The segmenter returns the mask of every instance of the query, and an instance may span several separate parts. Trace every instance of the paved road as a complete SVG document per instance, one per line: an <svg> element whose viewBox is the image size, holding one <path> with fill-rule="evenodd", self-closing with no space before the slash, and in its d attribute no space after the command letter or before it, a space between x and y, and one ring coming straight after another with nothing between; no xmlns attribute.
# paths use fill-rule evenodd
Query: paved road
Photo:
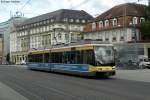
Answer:
<svg viewBox="0 0 150 100"><path fill-rule="evenodd" d="M14 67L0 67L0 81L13 89L29 100L150 100L150 83L148 82L141 82L137 81L123 80L115 78L105 79L90 79L78 77L73 76L63 75L52 73L36 71L31 71L24 68Z"/></svg>
<svg viewBox="0 0 150 100"><path fill-rule="evenodd" d="M146 82L150 82L150 69L142 69L138 70L117 70L117 75L114 77L116 78L130 80L139 81Z"/></svg>

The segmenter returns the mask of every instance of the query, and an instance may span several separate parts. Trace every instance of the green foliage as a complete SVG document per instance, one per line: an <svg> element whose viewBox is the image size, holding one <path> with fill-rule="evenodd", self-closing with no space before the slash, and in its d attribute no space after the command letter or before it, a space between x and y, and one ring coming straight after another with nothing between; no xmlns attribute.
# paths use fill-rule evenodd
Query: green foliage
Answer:
<svg viewBox="0 0 150 100"><path fill-rule="evenodd" d="M144 37L146 38L150 38L150 22L145 22L141 24L141 31Z"/></svg>
<svg viewBox="0 0 150 100"><path fill-rule="evenodd" d="M8 53L6 57L6 61L9 62L10 62L10 53Z"/></svg>
<svg viewBox="0 0 150 100"><path fill-rule="evenodd" d="M150 21L150 5L148 5L146 9L146 15L148 20ZM150 0L149 1L150 3Z"/></svg>
<svg viewBox="0 0 150 100"><path fill-rule="evenodd" d="M146 21L142 23L141 24L141 31L142 35L144 38L145 39L150 39L150 0L149 0L149 4L146 8Z"/></svg>

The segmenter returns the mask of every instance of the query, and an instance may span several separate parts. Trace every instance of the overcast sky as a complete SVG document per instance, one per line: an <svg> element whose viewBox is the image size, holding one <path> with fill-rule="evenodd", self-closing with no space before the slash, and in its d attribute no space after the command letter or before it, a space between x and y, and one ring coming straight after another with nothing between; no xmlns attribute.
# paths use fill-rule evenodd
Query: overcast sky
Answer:
<svg viewBox="0 0 150 100"><path fill-rule="evenodd" d="M0 2L0 22L8 21L7 20L11 17L9 16L13 14L17 11L20 11L24 13L24 17L30 18L31 17L32 17L46 13L60 9L69 9L84 10L90 14L94 16L96 16L109 9L114 6L122 3L133 2L139 3L142 4L147 4L147 1L149 0L140 0L140 2L136 2L139 0L30 0L29 1L26 5L26 3L28 0L12 0L15 1L20 1L20 3L13 3L9 2L5 3ZM2 0L5 1L12 1L10 0Z"/></svg>

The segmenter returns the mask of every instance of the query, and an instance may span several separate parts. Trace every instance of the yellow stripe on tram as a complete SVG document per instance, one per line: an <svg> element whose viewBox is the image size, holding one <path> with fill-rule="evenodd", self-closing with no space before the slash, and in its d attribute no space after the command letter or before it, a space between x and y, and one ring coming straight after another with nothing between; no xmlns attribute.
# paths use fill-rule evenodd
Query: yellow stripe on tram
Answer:
<svg viewBox="0 0 150 100"><path fill-rule="evenodd" d="M95 71L93 72L100 72L103 71L101 72L106 71L115 71L116 66L115 68L115 66L111 67L113 66L91 66L90 64L89 69L90 73L91 72Z"/></svg>

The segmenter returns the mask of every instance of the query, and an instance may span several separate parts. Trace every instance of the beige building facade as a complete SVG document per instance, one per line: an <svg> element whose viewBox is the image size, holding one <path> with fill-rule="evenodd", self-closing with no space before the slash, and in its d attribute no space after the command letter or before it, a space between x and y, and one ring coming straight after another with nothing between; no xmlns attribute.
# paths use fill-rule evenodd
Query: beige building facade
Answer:
<svg viewBox="0 0 150 100"><path fill-rule="evenodd" d="M0 64L2 64L2 60L3 52L3 38L1 33L0 36Z"/></svg>
<svg viewBox="0 0 150 100"><path fill-rule="evenodd" d="M76 10L61 9L53 12L42 15L28 19L25 22L18 25L14 29L11 33L10 36L10 48L11 62L12 62L16 64L20 64L23 62L27 62L28 58L27 56L29 51L39 50L43 50L51 48L53 45L68 44L68 43L80 41L82 38L82 34L84 27L84 25L88 22L93 19L93 17L84 11Z"/></svg>

